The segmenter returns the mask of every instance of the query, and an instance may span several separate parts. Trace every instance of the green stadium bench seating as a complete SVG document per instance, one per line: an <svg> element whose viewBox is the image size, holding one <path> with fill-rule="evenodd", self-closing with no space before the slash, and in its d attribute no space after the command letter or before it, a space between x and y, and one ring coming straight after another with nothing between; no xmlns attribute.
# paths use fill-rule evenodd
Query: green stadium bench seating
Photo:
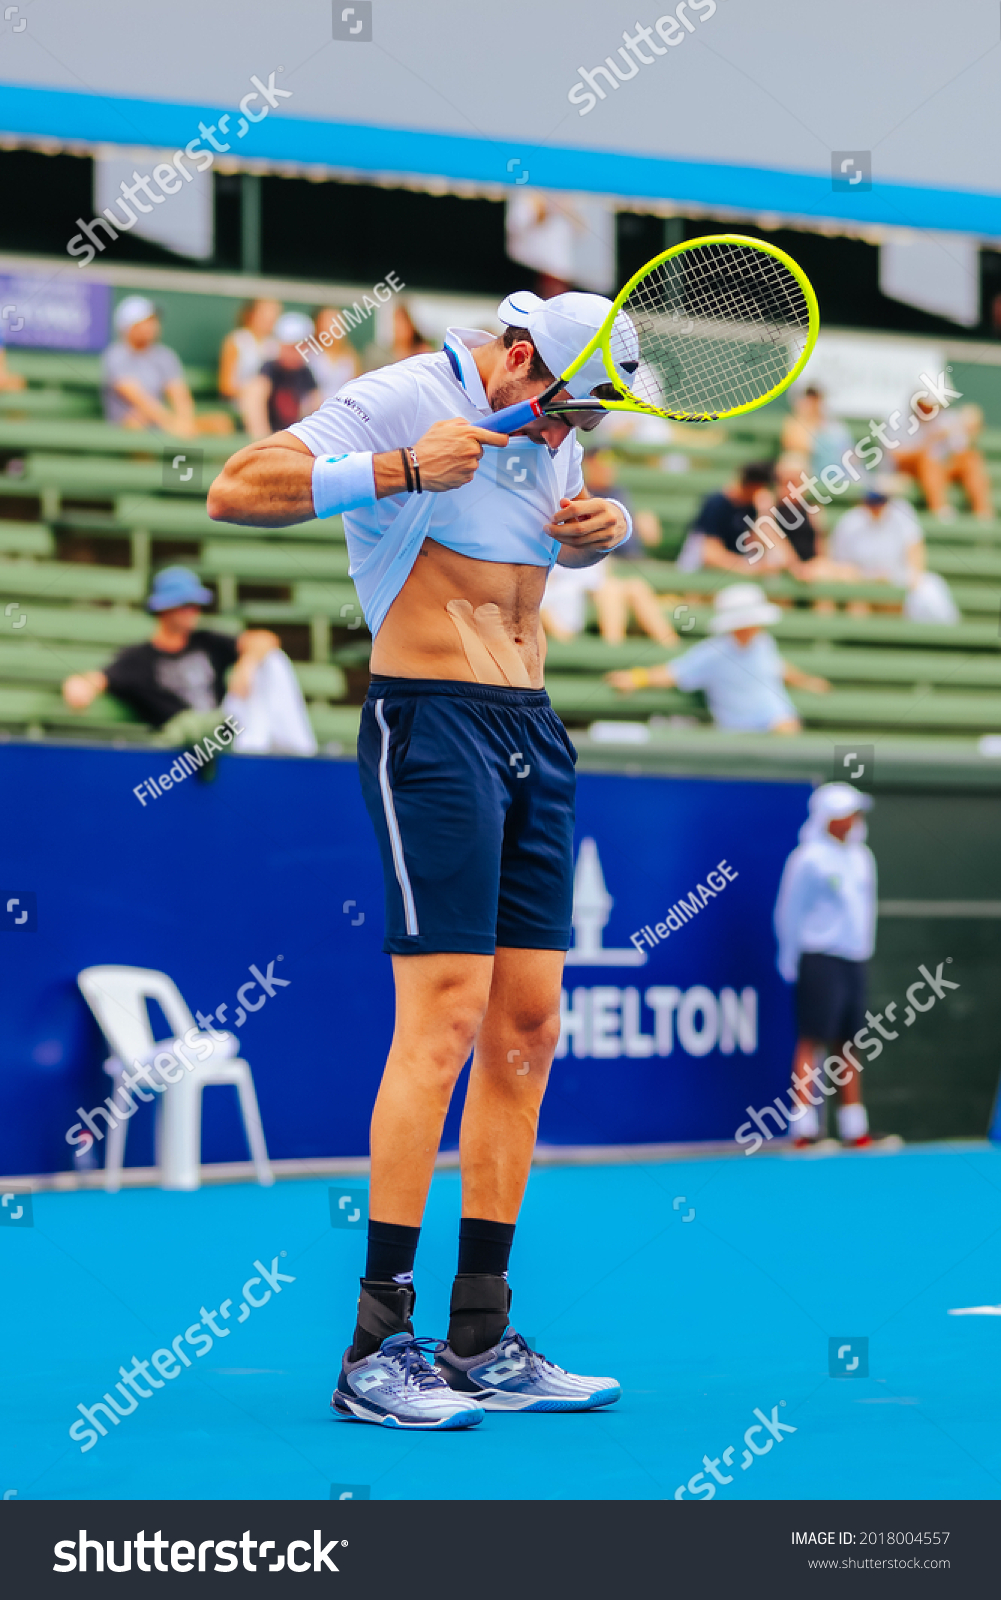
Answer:
<svg viewBox="0 0 1001 1600"><path fill-rule="evenodd" d="M923 732L980 732L1001 728L1001 694L954 694L925 690L902 692L887 690L834 690L824 695L793 691L789 693L805 726L849 729L884 728L919 734ZM576 726L598 720L644 720L652 715L666 716L679 715L708 717L699 697L668 689L646 689L624 696L598 678L557 674L547 674L547 688L555 709L564 720Z"/></svg>
<svg viewBox="0 0 1001 1600"><path fill-rule="evenodd" d="M210 518L202 501L152 496L122 495L115 500L114 523L118 529L141 529L155 536L197 540L231 538L247 540L253 538L263 541L306 540L332 545L344 544L343 524L340 517L305 522L284 528L254 529L241 525L215 521Z"/></svg>
<svg viewBox="0 0 1001 1600"><path fill-rule="evenodd" d="M0 556L28 556L36 558L53 559L55 554L55 543L51 530L44 524L0 520Z"/></svg>
<svg viewBox="0 0 1001 1600"><path fill-rule="evenodd" d="M59 684L70 674L102 669L108 662L111 652L104 646L61 642L44 643L26 639L22 642L11 642L0 632L0 683L27 682L38 684Z"/></svg>
<svg viewBox="0 0 1001 1600"><path fill-rule="evenodd" d="M818 598L847 602L857 600L886 605L902 604L905 592L887 584L870 581L847 583L823 582L801 582L785 573L769 576L757 576L752 572L749 576L762 587L770 598L777 600L811 601ZM653 560L631 562L630 569L647 579L658 593L699 594L713 594L723 587L747 580L740 574L714 570L690 572L679 571L673 563Z"/></svg>
<svg viewBox="0 0 1001 1600"><path fill-rule="evenodd" d="M28 388L17 391L0 391L0 418L7 420L11 418L93 418L99 414L97 397L53 387L49 388Z"/></svg>
<svg viewBox="0 0 1001 1600"><path fill-rule="evenodd" d="M17 419L0 413L0 450L19 450L63 455L69 452L107 456L155 455L159 464L164 454L198 450L206 463L215 464L214 469L250 441L246 435L202 435L186 440L154 430L140 431L125 429L102 420L59 420L43 418Z"/></svg>
<svg viewBox="0 0 1001 1600"><path fill-rule="evenodd" d="M321 581L329 579L348 579L348 557L346 547L341 545L325 548L319 545L255 541L251 543L223 543L205 542L197 568L203 576L215 578L229 575L247 582L290 584L299 581Z"/></svg>
<svg viewBox="0 0 1001 1600"><path fill-rule="evenodd" d="M139 603L145 596L145 585L142 574L131 569L69 562L17 560L0 560L0 594L16 600L35 598L42 600L82 600Z"/></svg>
<svg viewBox="0 0 1001 1600"><path fill-rule="evenodd" d="M23 347L10 347L6 356L9 369L25 376L29 384L57 385L67 389L99 392L102 384L100 355L33 350ZM184 376L193 395L214 395L216 391L216 370L209 366L184 365Z"/></svg>
<svg viewBox="0 0 1001 1600"><path fill-rule="evenodd" d="M31 603L6 617L4 608L0 608L0 641L11 639L27 644L39 640L101 645L108 655L128 644L141 642L150 636L154 625L150 614L122 606L80 605L49 606L42 603ZM228 633L236 629L233 619L213 615L212 626Z"/></svg>

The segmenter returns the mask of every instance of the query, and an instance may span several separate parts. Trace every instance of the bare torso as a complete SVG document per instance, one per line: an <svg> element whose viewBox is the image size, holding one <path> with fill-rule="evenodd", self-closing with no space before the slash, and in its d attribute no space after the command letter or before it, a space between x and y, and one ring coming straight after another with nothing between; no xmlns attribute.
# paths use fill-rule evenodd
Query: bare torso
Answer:
<svg viewBox="0 0 1001 1600"><path fill-rule="evenodd" d="M408 579L391 607L373 645L370 668L374 674L396 677L455 679L542 688L545 641L538 616L548 572L544 567L488 562L455 553L428 537Z"/></svg>

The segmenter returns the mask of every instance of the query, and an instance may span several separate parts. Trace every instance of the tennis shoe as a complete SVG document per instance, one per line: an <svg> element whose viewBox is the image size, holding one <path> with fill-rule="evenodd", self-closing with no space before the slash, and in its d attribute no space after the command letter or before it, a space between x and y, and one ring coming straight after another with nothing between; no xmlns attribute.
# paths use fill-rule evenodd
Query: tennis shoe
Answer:
<svg viewBox="0 0 1001 1600"><path fill-rule="evenodd" d="M348 1349L330 1406L339 1418L373 1423L390 1428L438 1431L470 1427L482 1422L485 1412L472 1394L454 1391L427 1358L445 1347L438 1341L404 1332L387 1337L377 1352L352 1363Z"/></svg>
<svg viewBox="0 0 1001 1600"><path fill-rule="evenodd" d="M466 1358L457 1356L447 1344L439 1348L435 1367L457 1394L470 1398L486 1411L541 1412L581 1411L612 1404L621 1398L621 1387L614 1378L587 1377L569 1373L530 1347L524 1338L509 1326L498 1344L485 1352Z"/></svg>

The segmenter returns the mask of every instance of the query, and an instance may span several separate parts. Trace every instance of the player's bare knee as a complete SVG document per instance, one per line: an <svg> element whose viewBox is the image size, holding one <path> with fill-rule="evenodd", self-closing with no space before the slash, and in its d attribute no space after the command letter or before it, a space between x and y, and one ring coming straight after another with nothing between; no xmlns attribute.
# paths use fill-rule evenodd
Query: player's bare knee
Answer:
<svg viewBox="0 0 1001 1600"><path fill-rule="evenodd" d="M524 1005L517 1008L509 1019L510 1030L515 1034L522 1048L534 1048L540 1052L552 1054L557 1046L560 1030L560 1017L558 1009L547 1003L539 1006Z"/></svg>

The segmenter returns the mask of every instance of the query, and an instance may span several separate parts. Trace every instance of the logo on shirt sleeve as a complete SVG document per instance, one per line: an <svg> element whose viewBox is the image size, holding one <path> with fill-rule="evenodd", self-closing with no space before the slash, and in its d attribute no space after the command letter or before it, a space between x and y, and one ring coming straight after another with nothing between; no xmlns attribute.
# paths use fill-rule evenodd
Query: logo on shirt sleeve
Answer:
<svg viewBox="0 0 1001 1600"><path fill-rule="evenodd" d="M332 397L334 403L343 404L353 411L367 423L371 423L371 418L367 412L361 407L359 403L350 397L340 393Z"/></svg>

